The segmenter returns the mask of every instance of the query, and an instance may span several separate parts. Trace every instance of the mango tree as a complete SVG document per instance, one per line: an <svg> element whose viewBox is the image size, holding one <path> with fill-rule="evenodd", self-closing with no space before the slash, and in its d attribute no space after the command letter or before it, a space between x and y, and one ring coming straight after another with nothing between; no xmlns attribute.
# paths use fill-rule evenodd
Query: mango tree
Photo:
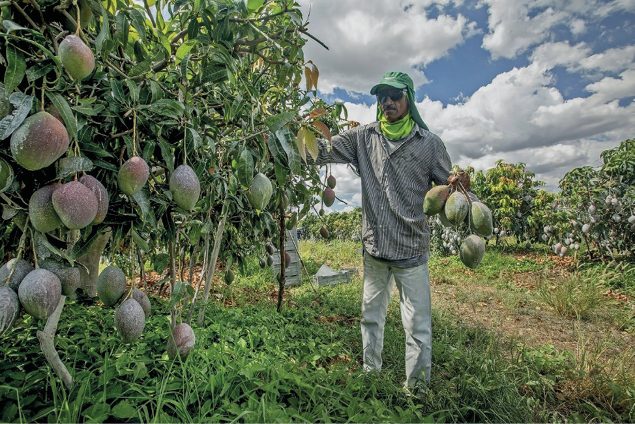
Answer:
<svg viewBox="0 0 635 424"><path fill-rule="evenodd" d="M2 2L2 38L4 42L0 66L4 78L0 90L0 201L2 205L1 258L15 259L14 266L6 266L2 285L14 278L19 260L39 270L45 261L52 261L58 269L76 270L70 279L53 270L41 277L53 285L53 301L44 295L46 327L42 344L50 363L68 385L72 383L51 342L66 296L73 296L77 286L91 298L98 295L118 310L115 319L122 341L134 341L143 331L144 308L133 288L121 290L117 278L98 278L99 261L104 254L130 277L143 270L148 259L157 271L168 268L172 304L170 352L183 356L193 337L181 324L190 324L199 289L204 288L203 303L207 302L218 257L226 266L225 283L232 281L234 263L242 270L247 254L264 251L265 242L273 238L284 258L284 228L290 205L301 205L300 214L305 214L322 188L316 168L302 165L302 156L316 153L316 135L330 137L330 127L319 120L329 113L338 118L342 109L317 102L318 67L306 61L301 48L310 35L298 5L291 0L203 1L62 0L31 0L27 2ZM204 272L194 290L192 264L202 257ZM279 310L286 281L283 266L279 280ZM190 312L177 329L183 310ZM306 89L299 87L304 74Z"/></svg>

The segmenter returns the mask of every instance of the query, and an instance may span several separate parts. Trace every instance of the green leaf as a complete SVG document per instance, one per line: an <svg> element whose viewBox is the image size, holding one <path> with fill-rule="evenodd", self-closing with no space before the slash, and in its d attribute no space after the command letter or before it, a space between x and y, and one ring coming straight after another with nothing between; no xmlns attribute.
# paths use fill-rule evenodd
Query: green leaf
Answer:
<svg viewBox="0 0 635 424"><path fill-rule="evenodd" d="M248 0L248 8L252 11L258 10L264 4L265 0Z"/></svg>
<svg viewBox="0 0 635 424"><path fill-rule="evenodd" d="M26 95L20 92L14 92L9 96L9 100L14 108L11 115L8 115L0 121L0 139L4 140L12 134L24 121L28 115L32 107L34 98L31 96Z"/></svg>
<svg viewBox="0 0 635 424"><path fill-rule="evenodd" d="M168 309L172 309L183 297L184 293L185 295L186 286L185 282L181 281L177 281L174 288L173 288L169 304Z"/></svg>
<svg viewBox="0 0 635 424"><path fill-rule="evenodd" d="M152 58L148 57L146 59L140 62L139 62L131 68L128 72L128 76L132 78L143 74L147 72L151 69L152 63L153 63Z"/></svg>
<svg viewBox="0 0 635 424"><path fill-rule="evenodd" d="M183 60L186 55L188 55L191 50L195 47L198 42L197 38L192 40L189 40L185 42L177 49L176 53L176 57L178 61L179 61Z"/></svg>
<svg viewBox="0 0 635 424"><path fill-rule="evenodd" d="M105 56L105 52L103 50L104 42L110 38L110 26L109 21L108 14L101 2L98 2L100 8L102 20L101 19L100 31L95 41L96 51L101 53L102 56Z"/></svg>
<svg viewBox="0 0 635 424"><path fill-rule="evenodd" d="M6 51L7 66L4 77L4 84L7 92L12 92L23 80L26 70L26 62L21 52L14 48L11 44L7 44Z"/></svg>
<svg viewBox="0 0 635 424"><path fill-rule="evenodd" d="M167 141L162 138L159 138L159 145L162 155L162 157L171 174L174 170L174 159L171 145Z"/></svg>
<svg viewBox="0 0 635 424"><path fill-rule="evenodd" d="M275 135L276 134L270 134L268 138L267 144L269 151L273 157L275 163L278 163L285 166L288 166L288 159L286 153L283 148L281 144Z"/></svg>
<svg viewBox="0 0 635 424"><path fill-rule="evenodd" d="M111 414L120 419L124 420L130 418L137 418L137 409L133 406L126 400L120 402L112 409Z"/></svg>
<svg viewBox="0 0 635 424"><path fill-rule="evenodd" d="M50 243L46 235L43 234L38 231L33 231L34 237L37 241L37 243L40 243L55 255L63 258L69 262L73 267L74 263L74 259L70 256L64 251L57 248Z"/></svg>
<svg viewBox="0 0 635 424"><path fill-rule="evenodd" d="M132 21L132 25L136 30L143 41L146 41L145 21L145 17L141 11L136 9L133 9L129 11Z"/></svg>
<svg viewBox="0 0 635 424"><path fill-rule="evenodd" d="M295 111L291 112L287 112L276 115L271 116L265 119L265 123L270 131L274 132L274 133L282 128L294 119L296 115Z"/></svg>
<svg viewBox="0 0 635 424"><path fill-rule="evenodd" d="M27 81L32 82L43 77L56 68L52 63L34 65L26 69Z"/></svg>
<svg viewBox="0 0 635 424"><path fill-rule="evenodd" d="M168 267L170 259L169 255L166 253L160 253L156 255L153 265L154 271L160 274Z"/></svg>
<svg viewBox="0 0 635 424"><path fill-rule="evenodd" d="M72 107L73 110L86 116L97 116L101 114L104 111L105 107L103 104L98 104L93 107L81 106L76 106Z"/></svg>
<svg viewBox="0 0 635 424"><path fill-rule="evenodd" d="M145 252L149 252L150 248L146 240L141 237L133 228L131 231L132 237L134 242L141 250Z"/></svg>
<svg viewBox="0 0 635 424"><path fill-rule="evenodd" d="M288 166L292 173L297 174L300 172L301 162L300 156L296 149L293 143L295 137L287 127L284 128L275 132L276 138L279 142L287 157L287 162Z"/></svg>
<svg viewBox="0 0 635 424"><path fill-rule="evenodd" d="M275 172L276 180L280 186L283 186L286 182L287 177L289 172L286 168L282 166L278 163L276 163L274 168Z"/></svg>
<svg viewBox="0 0 635 424"><path fill-rule="evenodd" d="M87 158L83 157L67 157L58 161L57 165L57 179L62 179L70 175L78 173L85 171L88 172L92 170L94 165L92 161Z"/></svg>
<svg viewBox="0 0 635 424"><path fill-rule="evenodd" d="M237 177L241 184L245 187L249 187L251 183L253 178L254 164L253 156L248 149L244 149L241 153L238 163L237 172Z"/></svg>
<svg viewBox="0 0 635 424"><path fill-rule="evenodd" d="M10 20L3 20L3 22L2 23L7 32L15 31L20 30L24 30L28 29Z"/></svg>
<svg viewBox="0 0 635 424"><path fill-rule="evenodd" d="M161 99L151 105L150 108L151 111L158 114L170 117L179 117L183 114L185 110L185 106L180 102L173 100L165 99Z"/></svg>
<svg viewBox="0 0 635 424"><path fill-rule="evenodd" d="M228 68L224 66L208 66L202 70L200 84L213 83L217 83L225 81L228 79Z"/></svg>
<svg viewBox="0 0 635 424"><path fill-rule="evenodd" d="M149 192L147 187L143 187L140 191L136 192L132 197L139 206L141 210L142 214L142 218L149 223L152 227L156 227L157 222L154 214L154 210L151 205L149 198Z"/></svg>
<svg viewBox="0 0 635 424"><path fill-rule="evenodd" d="M315 135L312 131L307 128L304 139L304 143L306 148L313 159L316 160L319 153L319 148L318 141Z"/></svg>
<svg viewBox="0 0 635 424"><path fill-rule="evenodd" d="M58 93L53 93L47 91L46 94L48 98L53 104L56 108L62 117L64 121L67 130L71 138L77 138L77 126L75 118L70 107L65 99Z"/></svg>
<svg viewBox="0 0 635 424"><path fill-rule="evenodd" d="M303 125L298 132L296 138L296 142L301 158L306 162L305 138L306 129Z"/></svg>

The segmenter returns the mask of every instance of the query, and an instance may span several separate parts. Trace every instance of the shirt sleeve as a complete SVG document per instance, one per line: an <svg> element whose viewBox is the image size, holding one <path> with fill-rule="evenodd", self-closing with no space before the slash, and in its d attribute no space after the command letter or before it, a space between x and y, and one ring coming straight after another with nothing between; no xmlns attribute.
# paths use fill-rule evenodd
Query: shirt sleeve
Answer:
<svg viewBox="0 0 635 424"><path fill-rule="evenodd" d="M450 157L442 140L437 136L435 136L436 155L434 156L436 159L433 164L431 172L431 178L436 185L441 185L448 184L447 179L450 175L452 168L452 163Z"/></svg>
<svg viewBox="0 0 635 424"><path fill-rule="evenodd" d="M349 163L357 169L358 163L358 146L360 134L356 129L353 129L332 137L332 145L327 139L318 139L319 153L315 161L307 154L308 161L318 165L330 163Z"/></svg>

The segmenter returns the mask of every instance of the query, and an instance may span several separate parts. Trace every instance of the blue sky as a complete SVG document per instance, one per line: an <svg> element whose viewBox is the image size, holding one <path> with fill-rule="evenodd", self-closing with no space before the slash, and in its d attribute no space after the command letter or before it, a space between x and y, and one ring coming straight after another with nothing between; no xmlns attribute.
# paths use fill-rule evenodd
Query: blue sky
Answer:
<svg viewBox="0 0 635 424"><path fill-rule="evenodd" d="M488 170L499 159L514 163L523 162L550 191L557 191L558 180L573 167L600 165L600 153L635 135L635 0L481 0L477 1L449 0L299 0L309 24L310 32L330 46L328 51L310 40L305 48L305 59L315 62L320 71L319 92L324 99L345 101L351 119L365 124L375 119L375 98L366 93L386 71L397 70L409 73L415 82L419 111L432 131L443 138L454 164ZM337 166L332 169L338 180L339 195L349 203L335 205L333 210L341 210L361 203L359 181L345 166Z"/></svg>

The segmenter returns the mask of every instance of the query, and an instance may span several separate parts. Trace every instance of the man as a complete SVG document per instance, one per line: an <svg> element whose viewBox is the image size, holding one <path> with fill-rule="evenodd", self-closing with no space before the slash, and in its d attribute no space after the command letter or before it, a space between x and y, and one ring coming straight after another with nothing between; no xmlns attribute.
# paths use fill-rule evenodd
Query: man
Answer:
<svg viewBox="0 0 635 424"><path fill-rule="evenodd" d="M316 163L350 163L356 168L361 178L362 194L362 232L364 269L361 328L362 332L364 370L381 370L385 319L394 280L399 290L402 321L406 336L406 380L404 384L407 390L422 394L425 384L430 378L431 356L431 308L428 263L430 243L430 232L422 206L424 198L432 184L446 184L451 168L451 162L443 142L429 131L416 109L413 81L406 73L388 72L371 90L378 102L376 122L354 128L333 138L332 149L322 142Z"/></svg>

